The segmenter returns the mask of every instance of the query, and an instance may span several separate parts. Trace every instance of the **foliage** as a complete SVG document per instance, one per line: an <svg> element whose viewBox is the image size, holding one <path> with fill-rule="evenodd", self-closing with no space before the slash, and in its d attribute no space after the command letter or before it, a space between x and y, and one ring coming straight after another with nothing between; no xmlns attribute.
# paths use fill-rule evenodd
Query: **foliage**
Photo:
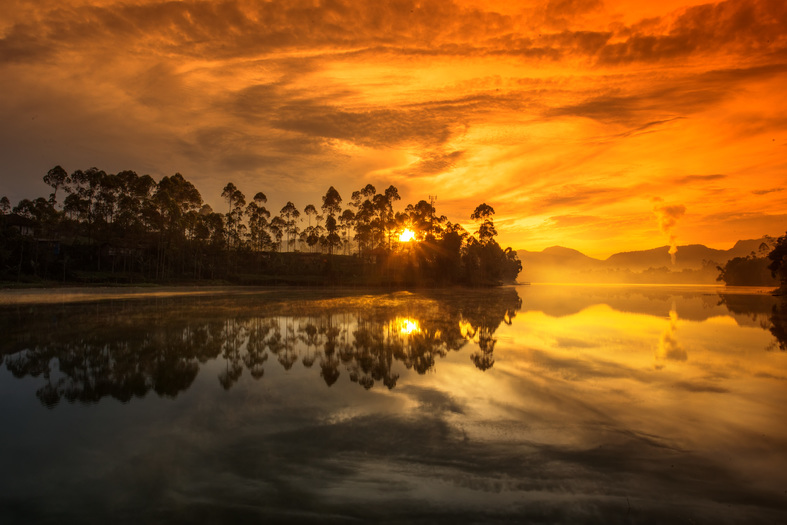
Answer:
<svg viewBox="0 0 787 525"><path fill-rule="evenodd" d="M772 251L767 256L770 261L768 268L771 272L773 277L780 281L783 289L787 286L787 234L784 235L779 237Z"/></svg>
<svg viewBox="0 0 787 525"><path fill-rule="evenodd" d="M225 213L216 213L203 199L196 187L179 173L156 180L129 170L113 174L94 168L69 173L59 165L46 172L43 181L53 189L48 198L23 199L13 209L5 196L0 201L0 279L21 281L22 277L65 281L118 282L224 279L239 282L274 282L279 276L301 271L303 282L338 282L394 286L463 284L490 285L514 281L522 266L513 250L498 246L493 207L483 203L470 216L479 224L474 236L436 212L433 203L422 200L399 211L393 207L401 199L397 188L391 185L380 193L371 183L353 193L346 209L339 191L331 185L322 198L320 209L309 203L302 212L289 200L274 217L266 207L267 195L259 190L248 204L244 193L230 181L220 193L227 205ZM326 255L318 265L298 255L299 251ZM275 252L290 253L285 264L273 263ZM399 242L403 231L412 231L414 242ZM355 264L342 262L352 253Z"/></svg>
<svg viewBox="0 0 787 525"><path fill-rule="evenodd" d="M769 261L768 257L758 257L754 255L750 255L745 257L736 257L730 260L722 267L717 267L720 273L716 281L722 281L729 286L775 286L779 284L772 275L768 265Z"/></svg>
<svg viewBox="0 0 787 525"><path fill-rule="evenodd" d="M482 293L435 293L371 300L359 295L306 301L303 296L272 298L245 294L226 299L119 301L110 308L87 308L79 304L37 306L35 315L19 315L7 310L0 318L0 330L5 336L0 343L0 361L17 377L36 378L39 385L36 395L43 405L52 409L61 402L95 403L109 397L125 402L152 394L173 399L191 386L202 365L211 360L224 361L215 380L223 389L231 389L246 371L258 381L272 365L289 370L299 361L306 369L318 365L311 377L330 386L342 377L367 389L376 386L393 390L403 368L423 375L435 369L442 358L467 347L468 357L481 371L494 366L495 332L502 323L511 324L522 303L515 290L505 289Z"/></svg>

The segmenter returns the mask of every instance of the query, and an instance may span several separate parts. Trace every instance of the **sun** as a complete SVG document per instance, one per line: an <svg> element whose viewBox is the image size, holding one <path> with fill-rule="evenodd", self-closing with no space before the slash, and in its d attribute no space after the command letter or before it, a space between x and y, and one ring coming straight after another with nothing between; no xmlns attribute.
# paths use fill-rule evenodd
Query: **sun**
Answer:
<svg viewBox="0 0 787 525"><path fill-rule="evenodd" d="M399 242L409 242L413 240L415 236L414 232L410 229L406 229L400 234L399 238Z"/></svg>

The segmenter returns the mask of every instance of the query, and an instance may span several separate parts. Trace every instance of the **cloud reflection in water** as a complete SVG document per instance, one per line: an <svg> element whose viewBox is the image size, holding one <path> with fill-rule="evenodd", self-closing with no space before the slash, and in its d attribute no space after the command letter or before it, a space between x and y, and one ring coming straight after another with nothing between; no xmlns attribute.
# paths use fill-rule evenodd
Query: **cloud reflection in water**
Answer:
<svg viewBox="0 0 787 525"><path fill-rule="evenodd" d="M50 517L57 507L69 517L93 519L121 512L140 520L190 521L301 521L475 522L712 523L773 523L783 515L787 426L782 416L787 365L784 352L767 350L774 342L769 326L761 326L745 312L769 311L761 305L748 310L736 299L734 312L717 298L659 290L574 290L574 302L534 287L522 287L516 297L479 291L445 294L406 294L262 300L234 298L164 301L151 305L154 316L120 302L99 309L58 307L38 316L23 314L35 330L22 337L21 318L5 317L11 338L2 346L7 366L16 372L27 358L27 384L6 374L0 381L3 404L9 427L18 431L0 438L4 450L16 450L2 479L7 490L0 506L12 509L11 522ZM47 412L32 395L45 376L46 353L37 362L31 349L72 340L74 358L60 360L101 393L98 372L112 370L111 378L143 378L142 386L160 393L120 405L107 398L88 406L63 403ZM664 368L653 368L666 333L687 353L683 360L664 359ZM109 323L123 331L126 346L100 330ZM161 386L167 375L189 379L186 388ZM481 372L475 363L490 349L494 365ZM242 370L225 392L215 379ZM35 431L46 420L59 439ZM113 502L89 511L88 500ZM11 410L11 398L25 408Z"/></svg>

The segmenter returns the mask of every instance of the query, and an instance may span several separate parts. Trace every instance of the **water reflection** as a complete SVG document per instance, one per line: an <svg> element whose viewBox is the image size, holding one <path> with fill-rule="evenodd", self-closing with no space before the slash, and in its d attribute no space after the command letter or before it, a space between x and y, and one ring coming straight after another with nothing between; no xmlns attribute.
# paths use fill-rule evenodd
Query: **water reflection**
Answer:
<svg viewBox="0 0 787 525"><path fill-rule="evenodd" d="M384 522L389 523L780 523L787 510L787 420L783 417L787 376L783 307L772 296L724 294L712 289L529 287L494 291L459 291L369 296L312 291L136 301L108 301L78 305L13 307L2 310L0 350L7 368L0 376L0 413L9 432L0 433L0 450L6 451L0 475L0 502L4 523L109 522L119 515L134 523ZM60 402L55 410L44 409L34 393L47 403Z"/></svg>
<svg viewBox="0 0 787 525"><path fill-rule="evenodd" d="M776 339L776 344L772 347L774 348L778 347L782 352L787 351L787 297L782 297L778 303L773 306L770 318L770 325L769 329Z"/></svg>
<svg viewBox="0 0 787 525"><path fill-rule="evenodd" d="M494 292L421 295L402 293L382 297L352 296L314 300L300 296L278 298L247 296L213 299L105 302L86 305L32 306L7 309L1 329L9 335L0 343L0 354L8 370L17 378L31 376L44 381L35 394L45 406L55 407L62 398L70 402L94 403L107 396L126 402L135 397L143 397L151 390L163 397L174 397L191 386L202 364L217 358L222 364L217 381L227 391L247 372L259 381L273 362L289 371L299 362L308 369L317 364L320 379L329 387L343 375L368 390L380 383L389 389L396 387L400 367L423 374L433 369L440 358L468 346L476 349L469 356L478 368L485 371L494 365L495 331L501 323L510 324L522 302L513 288Z"/></svg>

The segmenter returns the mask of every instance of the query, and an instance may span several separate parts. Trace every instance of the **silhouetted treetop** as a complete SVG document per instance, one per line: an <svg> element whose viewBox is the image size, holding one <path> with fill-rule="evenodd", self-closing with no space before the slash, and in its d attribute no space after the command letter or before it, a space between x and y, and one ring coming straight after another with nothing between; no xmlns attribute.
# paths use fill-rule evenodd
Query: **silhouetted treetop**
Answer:
<svg viewBox="0 0 787 525"><path fill-rule="evenodd" d="M474 237L436 211L432 201L421 200L398 211L394 206L402 198L393 184L379 194L371 183L354 192L346 208L336 187L330 186L323 197L320 209L309 203L302 211L289 199L275 217L265 206L267 195L259 190L248 204L244 192L229 181L220 194L227 204L223 214L204 204L199 190L179 172L158 181L128 170L113 174L94 168L69 173L59 164L46 173L43 179L53 190L49 198L23 199L12 209L19 219L4 221L0 262L0 278L21 280L24 275L62 280L123 281L186 279L223 279L248 281L261 278L269 280L303 271L304 282L349 282L393 285L462 283L488 285L515 278L520 267L515 252L498 247L492 207L485 203L477 207L470 217L480 222ZM269 255L297 252L352 256L356 260L337 265L332 257L318 263L296 258L286 262ZM6 198L0 201L3 216L11 210Z"/></svg>

